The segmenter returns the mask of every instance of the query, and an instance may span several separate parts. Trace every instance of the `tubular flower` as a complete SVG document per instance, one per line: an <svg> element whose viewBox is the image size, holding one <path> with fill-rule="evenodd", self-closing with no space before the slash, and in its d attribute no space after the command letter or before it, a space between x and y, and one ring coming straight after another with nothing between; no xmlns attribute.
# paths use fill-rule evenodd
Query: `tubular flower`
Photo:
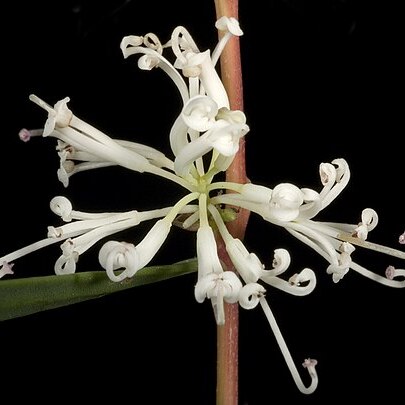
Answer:
<svg viewBox="0 0 405 405"><path fill-rule="evenodd" d="M272 189L252 184L232 188L239 193L222 194L211 199L211 204L228 204L247 209L263 217L266 221L284 228L291 234L317 252L328 262L327 273L331 274L334 282L340 281L351 269L371 279L386 285L400 288L405 287L405 281L400 272L392 278L388 278L378 273L374 273L351 259L357 247L361 247L383 253L404 260L405 256L404 252L374 243L366 241L369 232L375 228L378 222L378 215L373 209L367 208L362 211L360 223L354 224L315 221L314 217L337 197L349 181L350 173L347 162L343 159L336 159L329 163L321 163L320 168L320 176L323 187L319 193L311 189L301 188L289 183L279 184ZM215 183L210 187L216 187Z"/></svg>
<svg viewBox="0 0 405 405"><path fill-rule="evenodd" d="M224 303L239 303L244 309L252 309L260 305L275 336L293 378L300 391L308 394L314 391L317 385L316 360L308 358L303 363L311 378L309 387L304 385L267 300L273 287L296 296L303 296L312 292L316 285L316 278L313 269L305 268L286 279L282 277L289 267L291 259L287 249L275 249L271 267L267 268L255 253L249 251L242 241L232 236L225 225L230 211L231 220L237 213L223 206L241 207L259 215L265 220L281 227L310 247L328 262L326 270L335 283L340 281L351 269L388 286L405 287L405 271L388 266L385 276L375 274L352 260L357 246L405 259L405 253L366 241L369 233L378 223L377 213L371 209L364 210L358 224L347 224L316 221L314 217L337 197L349 182L350 174L347 162L343 159L336 159L330 163L321 163L319 170L322 187L319 192L287 183L276 185L273 189L252 183L242 184L214 180L215 176L225 171L232 162L239 148L239 142L249 131L243 111L231 110L227 94L215 66L227 42L232 36L243 34L235 18L221 17L215 26L224 33L213 51L200 51L189 32L183 26L175 27L168 42L164 43L154 34L124 36L120 46L125 58L138 54L138 67L142 70L161 69L171 79L178 90L183 104L168 134L172 154L171 158L149 146L126 140L114 139L76 116L68 107L68 96L52 106L33 94L29 99L47 112L47 119L43 128L31 130L22 129L18 135L25 143L34 136L57 138L56 150L61 161L56 176L68 188L71 175L82 171L116 165L138 172L151 173L171 181L184 190L184 196L174 205L147 211L140 211L93 213L75 210L67 197L58 196L51 200L50 208L62 221L61 225L48 227L46 237L0 258L0 278L7 274L12 275L13 262L22 256L55 243L60 243L61 255L56 261L54 269L57 276L75 272L81 255L98 242L104 241L98 255L100 264L113 282L119 282L132 277L151 262L168 237L173 224L196 231L196 253L198 261L198 273L194 293L197 301L211 300L217 324L225 323ZM154 222L144 238L136 245L129 242L104 239L118 232L135 227L146 220ZM235 272L225 268L218 255L217 238L222 238ZM163 54L171 50L173 63ZM402 234L398 242L404 243Z"/></svg>

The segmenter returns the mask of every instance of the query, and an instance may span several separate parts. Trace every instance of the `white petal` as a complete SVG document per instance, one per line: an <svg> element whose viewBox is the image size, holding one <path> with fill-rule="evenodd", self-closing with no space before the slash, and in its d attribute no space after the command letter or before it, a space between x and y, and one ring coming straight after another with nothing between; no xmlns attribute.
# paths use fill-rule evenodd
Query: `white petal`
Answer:
<svg viewBox="0 0 405 405"><path fill-rule="evenodd" d="M336 171L336 185L335 183L331 189L329 184L327 188L327 192L324 194L322 190L321 194L322 204L322 209L329 205L341 192L345 188L348 183L350 179L350 172L349 167L347 163L344 159L340 158L341 159L334 159L331 163L337 166Z"/></svg>
<svg viewBox="0 0 405 405"><path fill-rule="evenodd" d="M215 282L218 276L218 275L214 273L210 273L200 278L197 283L194 290L194 294L197 302L202 303L205 299L207 296L207 292L214 288L215 286Z"/></svg>
<svg viewBox="0 0 405 405"><path fill-rule="evenodd" d="M239 304L245 309L251 309L255 308L260 301L260 298L262 298L266 292L265 288L261 285L257 283L251 283L244 285L239 294Z"/></svg>
<svg viewBox="0 0 405 405"><path fill-rule="evenodd" d="M170 223L164 219L157 221L144 238L136 247L139 255L140 267L141 268L145 267L155 255L162 245L166 239L170 231L171 227L171 223Z"/></svg>
<svg viewBox="0 0 405 405"><path fill-rule="evenodd" d="M64 98L64 99L57 102L53 108L46 103L38 97L34 95L30 95L30 100L34 102L41 107L45 109L48 113L48 118L45 124L43 132L44 137L48 136L57 128L64 128L68 126L74 114L68 109L67 104L70 100L68 97Z"/></svg>
<svg viewBox="0 0 405 405"><path fill-rule="evenodd" d="M246 117L244 113L242 111L238 110L229 110L228 108L222 107L222 108L218 110L217 119L222 119L228 122L228 123L239 124L246 124Z"/></svg>
<svg viewBox="0 0 405 405"><path fill-rule="evenodd" d="M197 302L202 303L206 297L214 301L217 305L220 300L230 303L234 303L238 301L240 291L242 287L242 284L237 275L233 272L229 271L218 273L209 273L200 278L196 284L194 292Z"/></svg>
<svg viewBox="0 0 405 405"><path fill-rule="evenodd" d="M272 197L269 205L269 209L271 217L278 219L277 220L285 222L292 221L298 217L299 213L299 209L302 204L304 200L302 191L294 185L289 183L281 183L274 188L272 193Z"/></svg>
<svg viewBox="0 0 405 405"><path fill-rule="evenodd" d="M75 273L76 265L79 258L79 253L75 249L76 247L74 242L70 239L69 239L62 243L61 248L63 253L58 259L55 264L54 270L57 275L70 274Z"/></svg>
<svg viewBox="0 0 405 405"><path fill-rule="evenodd" d="M362 211L361 220L362 218L362 223L367 226L367 230L370 231L372 230L377 226L378 222L378 216L376 211L372 209L368 208L367 208Z"/></svg>
<svg viewBox="0 0 405 405"><path fill-rule="evenodd" d="M223 284L227 286L226 291L226 293L224 293L224 300L229 303L234 303L238 301L240 289L242 288L242 283L239 278L234 272L230 271L226 271L222 273L222 276Z"/></svg>
<svg viewBox="0 0 405 405"><path fill-rule="evenodd" d="M71 100L69 99L71 98L67 97L55 103L54 109L57 115L56 116L56 126L60 128L63 128L69 125L73 115L72 111L67 107L67 103Z"/></svg>
<svg viewBox="0 0 405 405"><path fill-rule="evenodd" d="M281 274L287 270L289 266L291 261L291 257L288 251L285 249L280 248L274 250L274 256L272 266L273 264L273 269L267 270L262 270L261 272L260 279L269 284L271 284L274 278L280 274Z"/></svg>
<svg viewBox="0 0 405 405"><path fill-rule="evenodd" d="M187 175L190 169L190 165L199 158L203 156L207 153L212 150L212 146L206 137L199 137L186 145L179 153L176 158L174 163L174 167L175 171L179 176L183 176Z"/></svg>
<svg viewBox="0 0 405 405"><path fill-rule="evenodd" d="M128 35L130 36L126 36L121 40L120 47L120 48L124 55L126 54L127 48L132 47L137 47L143 44L143 38L142 36Z"/></svg>
<svg viewBox="0 0 405 405"><path fill-rule="evenodd" d="M345 252L349 254L349 255L355 251L355 247L350 243L348 242L344 242L340 245L339 250L341 252Z"/></svg>
<svg viewBox="0 0 405 405"><path fill-rule="evenodd" d="M306 295L312 292L316 285L316 277L314 272L308 268L304 268L301 272L294 275L289 279L289 283L293 288L289 292L295 295L301 296Z"/></svg>
<svg viewBox="0 0 405 405"><path fill-rule="evenodd" d="M201 65L206 58L209 57L209 51L201 52L196 52L189 50L185 50L179 54L179 56L174 63L175 68L184 70L185 69L198 68L199 75L201 72Z"/></svg>
<svg viewBox="0 0 405 405"><path fill-rule="evenodd" d="M61 227L56 228L52 226L48 226L47 229L48 230L47 237L50 238L59 238L63 235L63 231Z"/></svg>
<svg viewBox="0 0 405 405"><path fill-rule="evenodd" d="M220 261L218 256L217 247L214 234L211 227L207 226L200 226L197 232L197 248L198 270L198 276L199 278L210 273L222 273L223 269Z"/></svg>
<svg viewBox="0 0 405 405"><path fill-rule="evenodd" d="M69 183L69 176L67 172L63 166L61 166L57 171L57 175L58 179L63 185L66 189L68 187Z"/></svg>
<svg viewBox="0 0 405 405"><path fill-rule="evenodd" d="M243 185L241 192L244 198L250 201L259 203L268 204L270 201L272 193L271 189L267 187L251 183L247 183Z"/></svg>
<svg viewBox="0 0 405 405"><path fill-rule="evenodd" d="M226 249L235 267L245 282L255 282L259 279L263 266L257 256L253 253L249 253L241 241L238 239L231 238L226 243Z"/></svg>
<svg viewBox="0 0 405 405"><path fill-rule="evenodd" d="M330 163L321 163L319 167L320 176L321 180L323 186L330 186L334 184L336 180L336 168Z"/></svg>
<svg viewBox="0 0 405 405"><path fill-rule="evenodd" d="M78 254L77 256L73 255L69 257L64 256L66 255L61 255L57 260L54 267L55 273L57 275L75 274L76 265L77 260L78 262Z"/></svg>
<svg viewBox="0 0 405 405"><path fill-rule="evenodd" d="M200 132L205 132L213 126L215 122L215 118L218 112L218 107L214 100L207 96L196 96L189 100L185 105L182 111L181 115L186 125L191 128Z"/></svg>
<svg viewBox="0 0 405 405"><path fill-rule="evenodd" d="M129 41L123 41L121 49L125 58L129 57L131 55L139 54L148 55L155 58L159 60L159 64L157 66L167 73L176 85L182 97L183 103L186 103L189 98L188 88L184 80L180 74L169 61L157 52L152 49L147 48L139 46L127 46Z"/></svg>
<svg viewBox="0 0 405 405"><path fill-rule="evenodd" d="M201 64L201 71L200 78L202 85L206 92L217 104L219 108L225 107L229 109L230 108L228 96L224 86L212 61L210 57L209 50L208 50L203 53L206 56Z"/></svg>
<svg viewBox="0 0 405 405"><path fill-rule="evenodd" d="M208 131L203 135L211 144L213 148L221 154L228 157L235 155L239 149L239 142L241 137L245 136L248 131L249 131L249 127L245 124L230 124L225 121L221 120L220 121L216 121L215 125Z"/></svg>
<svg viewBox="0 0 405 405"><path fill-rule="evenodd" d="M134 245L125 242L109 241L102 246L99 252L99 261L101 265L106 270L108 277L113 281L118 282L128 277L132 277L140 267L138 253ZM123 267L123 271L117 275L114 271Z"/></svg>
<svg viewBox="0 0 405 405"><path fill-rule="evenodd" d="M229 17L223 16L216 21L215 26L218 30L223 31L228 31L234 35L239 36L243 35L243 31L241 29L238 20L233 17Z"/></svg>
<svg viewBox="0 0 405 405"><path fill-rule="evenodd" d="M319 213L322 208L322 204L320 194L313 190L308 188L302 188L301 191L303 192L304 204L300 206L299 211L300 209L300 215L299 213L301 219L305 218L308 219L312 218Z"/></svg>
<svg viewBox="0 0 405 405"><path fill-rule="evenodd" d="M70 201L65 197L61 196L55 196L50 202L50 207L53 212L58 215L66 222L67 222L71 221L72 217L71 218L72 210L72 205Z"/></svg>
<svg viewBox="0 0 405 405"><path fill-rule="evenodd" d="M153 56L149 55L142 55L138 60L138 67L142 70L151 70L157 66L158 66L159 62L159 59Z"/></svg>

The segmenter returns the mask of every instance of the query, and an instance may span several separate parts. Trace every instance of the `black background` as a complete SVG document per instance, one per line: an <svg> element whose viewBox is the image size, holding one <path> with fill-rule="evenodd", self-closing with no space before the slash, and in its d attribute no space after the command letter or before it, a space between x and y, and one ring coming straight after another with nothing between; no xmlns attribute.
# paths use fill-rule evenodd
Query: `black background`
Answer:
<svg viewBox="0 0 405 405"><path fill-rule="evenodd" d="M402 23L398 7L384 1L317 0L256 2L240 0L240 22L245 34L241 39L245 97L245 111L251 131L247 136L247 171L252 181L272 187L283 180L319 190L318 164L340 157L348 159L353 178L341 196L319 218L323 220L356 223L364 207L376 208L381 222L368 239L399 248L398 236L405 228L403 196L402 101L403 94ZM157 208L175 202L181 190L163 181L114 167L75 175L66 190L56 178L58 163L53 139L35 139L24 145L16 135L21 127L41 127L47 115L27 99L32 92L52 104L69 95L73 112L113 137L141 141L169 153L167 133L182 104L174 86L161 71L143 72L136 68L136 58L123 59L118 45L123 35L154 32L165 42L176 25L186 25L202 51L216 44L214 1L126 2L125 1L21 1L2 5L2 69L3 87L1 151L2 195L2 255L43 237L47 226L58 222L49 209L49 200L56 195L68 195L77 210L97 211ZM150 404L168 403L206 405L215 404L215 324L210 303L196 304L193 293L195 275L143 287L77 305L4 322L0 325L2 397L11 394L13 399L99 401L111 395L117 403ZM297 391L261 309L240 312L240 404L323 404L340 401L383 399L385 404L393 404L403 395L404 367L404 291L381 286L352 272L336 285L325 272L327 263L282 231L252 215L246 235L246 245L270 266L273 249L286 246L292 254L291 274L306 266L316 270L319 286L309 297L293 297L272 290L266 295L305 382L309 379L299 365L306 357L318 358L319 386L314 395L306 396ZM16 261L15 277L50 274L60 249L55 246ZM154 262L167 263L194 255L194 236L175 228ZM381 274L391 259L361 252L354 258ZM95 248L80 259L77 270L99 270ZM120 236L125 240L139 241L149 227L142 226Z"/></svg>

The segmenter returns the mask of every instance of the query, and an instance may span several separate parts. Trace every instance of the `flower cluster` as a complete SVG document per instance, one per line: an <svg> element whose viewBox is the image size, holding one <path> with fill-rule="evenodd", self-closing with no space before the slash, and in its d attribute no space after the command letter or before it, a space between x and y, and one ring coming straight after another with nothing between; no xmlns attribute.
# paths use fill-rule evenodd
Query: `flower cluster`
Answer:
<svg viewBox="0 0 405 405"><path fill-rule="evenodd" d="M289 183L283 183L271 188L251 183L241 184L215 180L216 176L226 171L239 149L239 142L249 131L243 111L231 110L227 94L216 69L216 63L228 40L233 36L243 35L238 23L234 18L223 17L216 22L216 28L224 33L213 51L200 51L189 32L181 26L175 28L168 42L162 43L156 35L151 33L141 36L126 36L121 43L121 49L125 58L139 54L138 67L144 70L161 69L173 80L184 104L169 133L170 144L173 156L169 157L149 146L125 140L114 139L74 115L68 107L69 98L64 98L52 107L35 95L31 95L30 99L45 110L48 116L43 129L20 131L20 138L25 142L33 136L53 137L57 139L56 149L60 160L57 176L64 186L68 187L71 175L82 171L116 165L138 172L150 173L170 180L185 189L184 195L175 205L148 211L91 213L74 210L67 197L57 196L50 203L51 210L60 217L64 224L57 227L49 226L46 238L2 257L0 275L12 274L12 262L24 255L49 245L61 242L61 255L56 261L54 271L59 275L74 273L80 256L96 243L120 231L134 227L145 221L153 221L152 227L139 244L112 240L106 241L99 251L99 262L114 283L132 277L141 269L148 265L167 238L173 223L180 223L184 229L196 229L196 252L198 260L198 273L194 296L199 303L210 299L217 324L225 324L224 303L237 303L245 309L252 309L260 304L267 318L298 388L305 393L312 393L317 385L316 360L307 358L303 364L310 374L311 382L307 388L303 383L265 297L270 286L297 296L309 294L316 286L316 277L312 269L305 268L287 278L283 277L290 264L289 251L276 248L270 268L266 266L255 253L249 251L240 239L234 238L227 228L223 207L239 207L260 215L264 220L281 227L321 255L328 263L326 270L335 283L340 281L351 269L383 284L394 287L405 287L404 271L389 266L384 276L373 273L351 259L358 245L405 259L403 252L367 242L368 233L377 225L378 217L373 209L365 209L358 224L344 224L315 221L316 215L333 201L349 182L350 174L347 162L341 158L319 165L321 188L320 192L307 188L301 188ZM235 271L226 268L218 256L217 239L222 239ZM170 50L175 58L173 64L163 54Z"/></svg>

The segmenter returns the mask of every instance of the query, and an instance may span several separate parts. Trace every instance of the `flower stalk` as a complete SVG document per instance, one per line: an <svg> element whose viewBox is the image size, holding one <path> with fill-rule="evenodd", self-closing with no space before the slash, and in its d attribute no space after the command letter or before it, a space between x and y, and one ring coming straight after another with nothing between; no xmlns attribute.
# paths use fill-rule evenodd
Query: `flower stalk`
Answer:
<svg viewBox="0 0 405 405"><path fill-rule="evenodd" d="M216 397L217 405L238 405L238 359L239 311L238 304L225 303L225 316L227 320L224 325L217 325L217 384ZM231 110L238 110L243 111L243 88L241 64L240 44L238 36L234 36L228 42L221 54L220 60L221 78L228 95ZM226 178L227 182L247 183L245 159L245 141L242 137L239 142L239 150L226 172ZM233 237L243 240L250 211L241 209L235 220L228 223L228 228ZM238 19L238 0L215 0L216 16L217 20L223 16L232 17ZM235 270L222 240L218 240L218 255L229 270ZM218 36L224 35L220 31Z"/></svg>

